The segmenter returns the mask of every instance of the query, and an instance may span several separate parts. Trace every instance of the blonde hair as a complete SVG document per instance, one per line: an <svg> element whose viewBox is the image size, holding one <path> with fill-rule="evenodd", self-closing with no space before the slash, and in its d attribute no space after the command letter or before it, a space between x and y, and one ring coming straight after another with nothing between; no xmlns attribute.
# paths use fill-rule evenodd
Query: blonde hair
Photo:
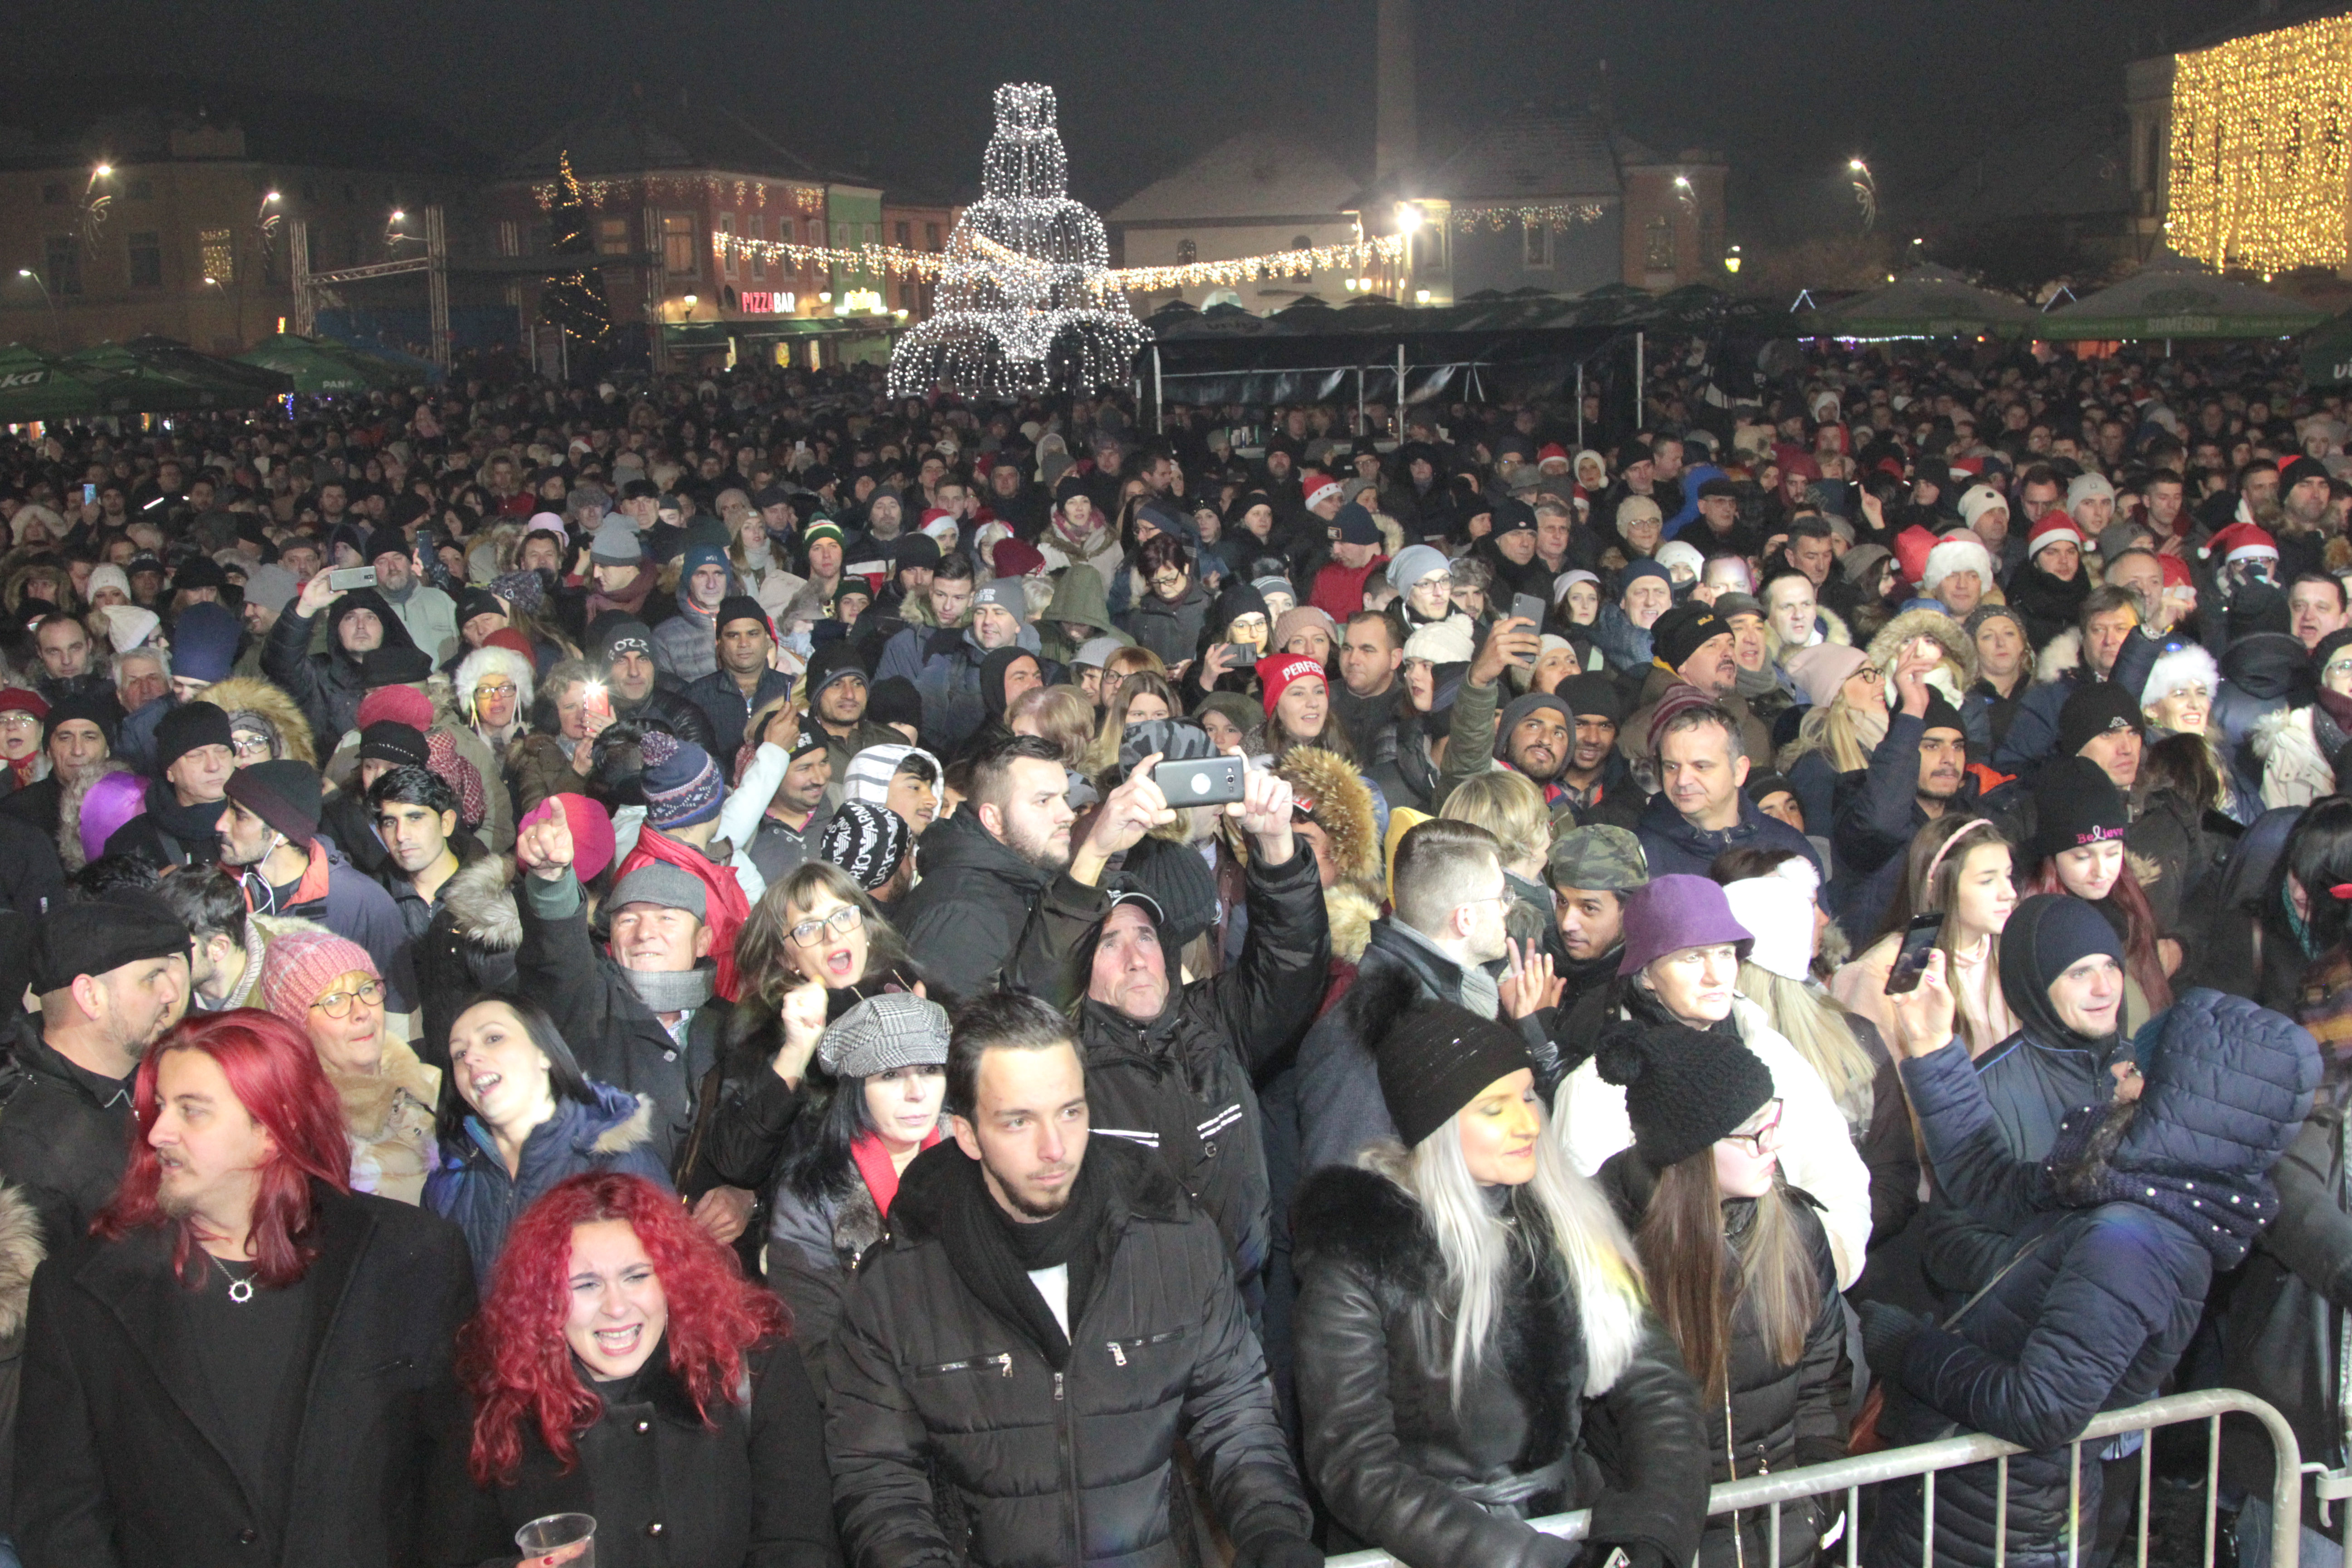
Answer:
<svg viewBox="0 0 2352 1568"><path fill-rule="evenodd" d="M1507 867L1532 853L1539 858L1548 852L1550 837L1549 816L1540 792L1529 778L1516 772L1495 770L1469 776L1458 784L1437 814L1441 818L1463 821L1486 829L1499 842Z"/></svg>
<svg viewBox="0 0 2352 1568"><path fill-rule="evenodd" d="M1040 736L1060 748L1065 768L1081 768L1095 738L1096 722L1093 704L1078 688L1066 685L1033 689L1019 695L1005 711L1006 725L1017 731L1021 720L1033 721Z"/></svg>
<svg viewBox="0 0 2352 1568"><path fill-rule="evenodd" d="M1843 773L1868 769L1870 748L1863 743L1854 711L1841 690L1830 702L1811 707L1801 722L1798 739L1782 750L1775 763L1784 773L1801 756L1815 751L1826 752L1835 770Z"/></svg>
<svg viewBox="0 0 2352 1568"><path fill-rule="evenodd" d="M1800 982L1769 971L1748 960L1738 965L1738 992L1765 1009L1773 1026L1817 1072L1848 1122L1868 1120L1876 1066L1855 1037L1844 1008L1833 999Z"/></svg>
<svg viewBox="0 0 2352 1568"><path fill-rule="evenodd" d="M1630 1363L1641 1335L1644 1303L1640 1267L1631 1241L1596 1183L1575 1171L1547 1117L1536 1144L1536 1173L1525 1186L1511 1190L1510 1201L1530 1230L1538 1223L1566 1267L1584 1341L1587 1397L1606 1394ZM1467 1165L1455 1117L1409 1151L1392 1139L1375 1144L1359 1155L1359 1163L1399 1186L1421 1205L1445 1268L1445 1289L1452 1306L1451 1384L1457 1410L1469 1375L1490 1349L1511 1266L1508 1223L1496 1215Z"/></svg>
<svg viewBox="0 0 2352 1568"><path fill-rule="evenodd" d="M1146 670L1129 675L1121 684L1087 752L1085 770L1091 777L1117 768L1128 711L1137 696L1156 695L1165 703L1171 720L1184 717L1180 697L1163 674Z"/></svg>

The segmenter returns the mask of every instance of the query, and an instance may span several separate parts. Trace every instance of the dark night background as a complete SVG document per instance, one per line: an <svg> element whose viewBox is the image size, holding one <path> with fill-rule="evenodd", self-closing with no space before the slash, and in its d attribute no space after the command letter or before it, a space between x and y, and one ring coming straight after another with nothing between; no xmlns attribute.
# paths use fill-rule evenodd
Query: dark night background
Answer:
<svg viewBox="0 0 2352 1568"><path fill-rule="evenodd" d="M1256 122L1308 123L1370 168L1373 0L879 0L847 5L720 0L667 6L617 0L415 0L399 6L292 0L173 0L173 4L25 6L10 22L16 68L54 77L168 73L396 102L440 120L495 155L515 151L606 97L632 90L705 95L740 110L818 163L959 198L975 188L992 87L1009 79L1042 79L1058 89L1076 195L1107 207L1234 129ZM1740 4L1713 0L1422 0L1418 89L1423 119L1473 122L1525 100L1581 102L1599 97L1604 59L1617 114L1627 130L1662 149L1710 145L1731 158L1733 237L1790 239L1853 213L1843 166L1855 152L1871 159L1890 210L1993 133L2028 132L2036 117L2123 101L2122 65L2252 14L2243 0L1805 0Z"/></svg>

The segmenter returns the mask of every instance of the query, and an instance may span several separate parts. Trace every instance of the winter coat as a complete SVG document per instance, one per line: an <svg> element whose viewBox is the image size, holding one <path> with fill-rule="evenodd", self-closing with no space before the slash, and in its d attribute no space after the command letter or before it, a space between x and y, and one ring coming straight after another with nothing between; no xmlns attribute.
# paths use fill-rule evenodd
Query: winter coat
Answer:
<svg viewBox="0 0 2352 1568"><path fill-rule="evenodd" d="M509 748L503 765L518 821L556 794L577 794L607 805L594 773L584 775L576 771L556 736L534 732L520 735Z"/></svg>
<svg viewBox="0 0 2352 1568"><path fill-rule="evenodd" d="M1114 624L1108 612L1105 580L1100 573L1063 571L1056 580L1054 595L1037 622L1043 657L1066 664L1072 662L1084 641L1107 636L1121 645L1132 645L1134 639ZM1063 628L1074 625L1086 628L1085 637L1075 638ZM1190 649L1181 658L1194 657Z"/></svg>
<svg viewBox="0 0 2352 1568"><path fill-rule="evenodd" d="M1832 814L1834 874L1827 889L1827 909L1848 931L1867 932L1880 930L1905 876L1909 847L1917 831L1932 820L1918 801L1920 748L1925 733L1924 721L1897 710L1891 715L1885 735L1873 750L1866 771L1840 777ZM1963 769L1959 795L1946 805L1947 814L1976 815L1977 777Z"/></svg>
<svg viewBox="0 0 2352 1568"><path fill-rule="evenodd" d="M486 856L463 868L446 883L429 925L414 948L421 995L420 1031L415 1044L421 1060L446 1071L449 1065L448 1035L456 1017L473 997L484 992L512 992L515 981L515 952L521 942L521 925L511 886L514 868L504 857Z"/></svg>
<svg viewBox="0 0 2352 1568"><path fill-rule="evenodd" d="M989 989L992 978L1013 960L1030 919L1055 879L989 834L972 808L936 820L924 836L921 880L901 901L893 919L906 937L908 946L953 994L969 997Z"/></svg>
<svg viewBox="0 0 2352 1568"><path fill-rule="evenodd" d="M1739 1039L1771 1072L1775 1094L1783 1101L1781 1169L1788 1182L1810 1194L1820 1207L1837 1262L1840 1289L1851 1284L1862 1269L1870 1239L1872 1210L1869 1173L1853 1142L1845 1118L1816 1069L1769 1023L1762 1009L1743 996L1734 996L1731 1021ZM1588 1058L1567 1074L1555 1097L1552 1126L1574 1165L1590 1174L1634 1141L1622 1089L1601 1079L1595 1061ZM1580 1008L1577 1023L1567 1031L1572 1041L1589 1048L1607 1026L1583 1027L1589 1014ZM1606 1007L1592 1010L1607 1020Z"/></svg>
<svg viewBox="0 0 2352 1568"><path fill-rule="evenodd" d="M1090 1124L1095 1134L1124 1137L1157 1152L1192 1200L1211 1215L1230 1249L1234 1275L1246 1300L1256 1303L1270 1244L1270 1194L1255 1081L1284 1059L1312 1021L1322 994L1330 945L1315 856L1302 839L1288 863L1271 867L1254 855L1246 871L1247 928L1237 963L1172 992L1157 1018L1139 1024L1117 1009L1085 996L1097 937L1112 907L1110 891L1057 876L1024 940L1015 971L1056 1006L1075 1005L1086 1060Z"/></svg>
<svg viewBox="0 0 2352 1568"><path fill-rule="evenodd" d="M701 708L686 694L684 685L662 675L642 700L631 706L614 698L615 717L646 727L664 730L680 741L690 741L710 752L715 741L709 721Z"/></svg>
<svg viewBox="0 0 2352 1568"><path fill-rule="evenodd" d="M527 875L516 900L522 936L515 955L516 985L547 1008L587 1079L647 1098L654 1107L649 1138L657 1159L666 1163L684 1145L693 1119L698 1088L719 1058L719 1043L731 1009L715 993L688 1018L684 1041L677 1039L640 998L625 970L593 943L577 882L569 873L551 881Z"/></svg>
<svg viewBox="0 0 2352 1568"><path fill-rule="evenodd" d="M31 822L0 815L0 907L37 919L63 900L66 889L65 871L57 844L51 835Z"/></svg>
<svg viewBox="0 0 2352 1568"><path fill-rule="evenodd" d="M2011 1156L1966 1051L1948 1047L1903 1063L1903 1078L1940 1186L1975 1216L2011 1236L2013 1261L1949 1329L1922 1325L1883 1374L1887 1391L1879 1429L1891 1446L1921 1442L1953 1429L1985 1432L2031 1450L2007 1460L2007 1561L2052 1568L2066 1560L2069 1444L2093 1415L2151 1399L2197 1330L2213 1272L2235 1267L2278 1200L2265 1173L2288 1146L2310 1108L2320 1071L2317 1048L2302 1028L2242 1000L2199 989L2172 1009L2131 1126L2095 1177L2097 1197L2070 1207L2060 1201L2047 1163ZM1937 1561L1977 1566L1992 1563L1998 1499L1992 1464L1940 1472L1936 1492ZM1874 1568L1905 1568L1921 1560L1920 1486L1907 1481L1884 1487L1864 1558ZM2101 1466L2094 1447L2084 1449L2078 1480L2081 1519L2100 1517Z"/></svg>
<svg viewBox="0 0 2352 1568"><path fill-rule="evenodd" d="M259 1562L387 1568L415 1563L434 1450L462 1421L452 1362L457 1330L475 1310L474 1276L462 1237L446 1223L412 1206L310 1183L310 1350L295 1386L308 1388L283 1495L299 1500L278 1518L248 1498L199 1359L175 1344L172 1231L156 1226L113 1242L83 1236L58 1246L35 1277L26 1335L22 1406L41 1411L40 1441L21 1446L16 1458L14 1538L26 1563L140 1568L236 1568Z"/></svg>
<svg viewBox="0 0 2352 1568"><path fill-rule="evenodd" d="M2146 634L2126 636L2109 674L2102 679L2080 664L2080 633L2069 630L2052 642L2036 660L2035 683L2024 690L1992 763L1999 772L2029 780L2057 751L2062 710L2078 684L2105 680L2135 694L2142 692L2164 643Z"/></svg>
<svg viewBox="0 0 2352 1568"><path fill-rule="evenodd" d="M801 1352L820 1405L826 1399L825 1375L830 1346L845 1299L861 1260L887 1234L884 1219L870 1191L853 1168L847 1188L811 1200L780 1184L773 1195L767 1230L767 1279L790 1310L794 1342Z"/></svg>
<svg viewBox="0 0 2352 1568"><path fill-rule="evenodd" d="M2313 677L2308 654L2297 638L2284 632L2250 634L2235 640L2219 655L2222 679L2213 694L2209 729L2234 776L2240 795L2250 799L2261 794L2264 765L2252 744L2257 727L2267 716L2309 701Z"/></svg>
<svg viewBox="0 0 2352 1568"><path fill-rule="evenodd" d="M2347 739L2331 717L2315 704L2270 713L2256 721L2250 739L2252 751L2263 765L2260 797L2265 808L2308 806L2314 800L2336 793L2333 759ZM2316 731L2324 727L2332 744L2324 746Z"/></svg>
<svg viewBox="0 0 2352 1568"><path fill-rule="evenodd" d="M513 1222L539 1197L562 1180L581 1173L611 1172L642 1176L667 1189L670 1186L667 1166L652 1143L654 1108L648 1099L591 1080L593 1105L559 1097L553 1116L527 1134L517 1169L510 1173L488 1130L476 1115L465 1115L458 1131L440 1141L438 1163L424 1183L424 1206L456 1224L463 1232L478 1279L488 1279Z"/></svg>
<svg viewBox="0 0 2352 1568"><path fill-rule="evenodd" d="M203 803L188 807L179 806L173 785L159 777L149 782L142 812L122 824L106 841L101 851L108 855L128 855L161 868L213 866L221 852L217 824L223 806L218 803Z"/></svg>
<svg viewBox="0 0 2352 1568"><path fill-rule="evenodd" d="M1204 625L1211 610L1211 597L1196 578L1188 583L1184 595L1171 604L1150 590L1141 594L1119 618L1120 629L1171 668L1199 656Z"/></svg>
<svg viewBox="0 0 2352 1568"><path fill-rule="evenodd" d="M790 694L798 685L794 678L771 668L762 667L751 698L746 699L733 673L715 668L709 672L688 685L684 693L702 711L709 726L715 745L710 753L724 775L732 776L736 754L742 745L751 714L767 704Z"/></svg>
<svg viewBox="0 0 2352 1568"><path fill-rule="evenodd" d="M129 1079L115 1083L77 1067L43 1038L41 1016L37 1012L17 1020L8 1043L8 1064L0 1078L0 1174L33 1206L52 1250L84 1233L121 1184L134 1123Z"/></svg>
<svg viewBox="0 0 2352 1568"><path fill-rule="evenodd" d="M672 678L683 689L718 670L716 613L700 610L693 602L686 584L681 584L675 596L677 614L653 629L653 657L657 669ZM728 591L730 595L740 591L731 565L728 569Z"/></svg>
<svg viewBox="0 0 2352 1568"><path fill-rule="evenodd" d="M1740 1292L1732 1313L1727 1358L1727 1398L1700 1412L1710 1454L1709 1479L1716 1484L1845 1458L1853 1369L1847 1352L1845 1318L1828 1239L1810 1194L1785 1185L1779 1195L1813 1267L1817 1309L1798 1361L1785 1365L1763 1341L1751 1292ZM1735 1549L1728 1518L1710 1520L1698 1556L1703 1568L1762 1567L1771 1561L1769 1510L1740 1515L1740 1544ZM1598 1175L1628 1233L1639 1229L1654 1190L1656 1175L1633 1150L1613 1156ZM1809 1499L1783 1507L1780 1562L1786 1568L1815 1561L1818 1539L1834 1512L1833 1499ZM1738 1269L1756 1217L1757 1199L1725 1201L1725 1269ZM1727 1421L1733 1451L1727 1457Z"/></svg>
<svg viewBox="0 0 2352 1568"><path fill-rule="evenodd" d="M323 613L330 647L319 653L310 652L313 630L320 616L303 616L294 603L288 605L264 642L262 666L268 679L286 691L300 708L315 738L339 737L356 728L357 709L367 689L360 662L334 641L334 629L348 611L363 607L376 612L383 628L383 647L417 647L404 622L374 589L361 589L337 597Z"/></svg>
<svg viewBox="0 0 2352 1568"><path fill-rule="evenodd" d="M938 757L951 757L988 717L981 688L982 668L989 655L968 627L933 631L922 644L921 664L913 679L922 701L921 744ZM1034 655L1040 641L1034 628L1024 624L1016 645Z"/></svg>
<svg viewBox="0 0 2352 1568"><path fill-rule="evenodd" d="M1657 703L1668 690L1684 684L1678 673L1653 660L1645 673L1636 697L1637 708L1618 726L1618 752L1629 765L1644 765L1651 761L1650 730ZM1772 766L1773 754L1769 727L1751 714L1747 700L1732 692L1715 700L1738 721L1738 734L1751 767L1759 770Z"/></svg>
<svg viewBox="0 0 2352 1568"><path fill-rule="evenodd" d="M1743 792L1738 797L1739 821L1723 831L1694 827L1674 806L1671 797L1662 791L1649 801L1634 830L1642 844L1650 875L1687 874L1705 876L1715 858L1728 849L1746 847L1765 850L1789 849L1803 855L1817 871L1823 870L1821 855L1805 835L1775 818L1765 816Z"/></svg>
<svg viewBox="0 0 2352 1568"><path fill-rule="evenodd" d="M1420 1204L1388 1178L1349 1165L1319 1170L1301 1192L1294 1224L1300 1289L1295 1325L1300 1415L1308 1469L1334 1519L1333 1549L1374 1544L1407 1563L1556 1568L1579 1560L1581 1549L1528 1529L1521 1520L1589 1506L1595 1562L1612 1546L1651 1546L1664 1563L1688 1564L1698 1544L1707 1489L1697 1396L1674 1342L1647 1311L1633 1360L1606 1390L1591 1390L1579 1306L1556 1261L1538 1282L1515 1268L1513 1298L1498 1310L1496 1336L1456 1400L1451 1373L1452 1323L1441 1251Z"/></svg>
<svg viewBox="0 0 2352 1568"><path fill-rule="evenodd" d="M764 1568L828 1568L838 1563L821 1415L793 1342L773 1339L745 1352L746 1404L721 1399L708 1424L660 1345L633 1379L591 1385L601 1405L594 1421L574 1435L578 1460L565 1468L549 1451L535 1415L519 1422L522 1455L513 1479L480 1491L466 1474L463 1445L448 1444L437 1467L433 1492L436 1568L512 1563L515 1533L524 1523L559 1512L583 1512L597 1519L596 1560L614 1568L651 1568L670 1564L761 1564Z"/></svg>
<svg viewBox="0 0 2352 1568"><path fill-rule="evenodd" d="M856 1565L971 1563L975 1568L1169 1567L1190 1559L1171 1507L1187 1493L1173 1470L1173 1445L1181 1437L1227 1537L1240 1542L1274 1532L1304 1537L1310 1521L1276 1418L1263 1358L1242 1310L1222 1238L1155 1158L1122 1140L1095 1137L1085 1147L1086 1166L1110 1184L1096 1288L1070 1327L1067 1364L1057 1372L1031 1336L987 1308L957 1269L947 1231L961 1203L985 1202L952 1140L935 1146L909 1165L890 1213L888 1239L865 1260L845 1301L828 1362L827 1447L845 1557Z"/></svg>
<svg viewBox="0 0 2352 1568"><path fill-rule="evenodd" d="M408 930L392 899L377 882L349 863L327 840L314 840L304 872L289 889L269 887L255 868L242 878L249 910L258 913L310 920L368 951L386 985L386 1011L401 1015L415 1010L418 996Z"/></svg>

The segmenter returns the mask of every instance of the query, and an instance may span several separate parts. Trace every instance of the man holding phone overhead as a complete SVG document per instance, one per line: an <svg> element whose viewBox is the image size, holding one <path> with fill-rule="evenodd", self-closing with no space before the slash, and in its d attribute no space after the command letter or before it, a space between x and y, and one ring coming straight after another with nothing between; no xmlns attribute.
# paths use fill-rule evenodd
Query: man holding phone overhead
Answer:
<svg viewBox="0 0 2352 1568"><path fill-rule="evenodd" d="M1908 847L1918 829L1951 812L1976 816L1977 779L1969 771L1961 716L1924 678L1936 667L1936 653L1915 648L1896 666L1892 682L1897 705L1864 774L1840 779L1832 841L1834 874L1824 891L1827 908L1852 931L1879 930L1902 878Z"/></svg>

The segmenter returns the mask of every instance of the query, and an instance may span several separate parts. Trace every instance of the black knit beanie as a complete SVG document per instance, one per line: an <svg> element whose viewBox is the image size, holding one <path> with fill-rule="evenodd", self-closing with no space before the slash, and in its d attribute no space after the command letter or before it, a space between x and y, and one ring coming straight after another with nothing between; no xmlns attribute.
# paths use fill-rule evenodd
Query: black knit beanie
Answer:
<svg viewBox="0 0 2352 1568"><path fill-rule="evenodd" d="M1381 1096L1402 1139L1409 1148L1420 1144L1497 1079L1533 1065L1525 1044L1513 1029L1450 1003L1423 999L1402 1012L1373 1046Z"/></svg>
<svg viewBox="0 0 2352 1568"><path fill-rule="evenodd" d="M1948 730L1965 734L1966 729L1959 713L1939 692L1930 687L1923 720L1923 733L1941 730Z"/></svg>
<svg viewBox="0 0 2352 1568"><path fill-rule="evenodd" d="M1604 1081L1622 1086L1637 1152L1654 1170L1663 1171L1701 1152L1737 1129L1775 1095L1770 1069L1740 1042L1725 1035L1669 1024L1651 1026L1624 1026L1605 1036L1595 1056L1596 1069Z"/></svg>
<svg viewBox="0 0 2352 1568"><path fill-rule="evenodd" d="M2102 733L2126 730L2144 734L2145 723L2138 695L2110 682L2078 685L2061 708L2058 719L2058 755L2072 757Z"/></svg>
<svg viewBox="0 0 2352 1568"><path fill-rule="evenodd" d="M2037 858L2046 858L2063 851L2105 840L2123 838L2131 821L2126 803L2103 768L2088 759L2067 754L2046 763L2034 785L2035 832L2032 847Z"/></svg>

